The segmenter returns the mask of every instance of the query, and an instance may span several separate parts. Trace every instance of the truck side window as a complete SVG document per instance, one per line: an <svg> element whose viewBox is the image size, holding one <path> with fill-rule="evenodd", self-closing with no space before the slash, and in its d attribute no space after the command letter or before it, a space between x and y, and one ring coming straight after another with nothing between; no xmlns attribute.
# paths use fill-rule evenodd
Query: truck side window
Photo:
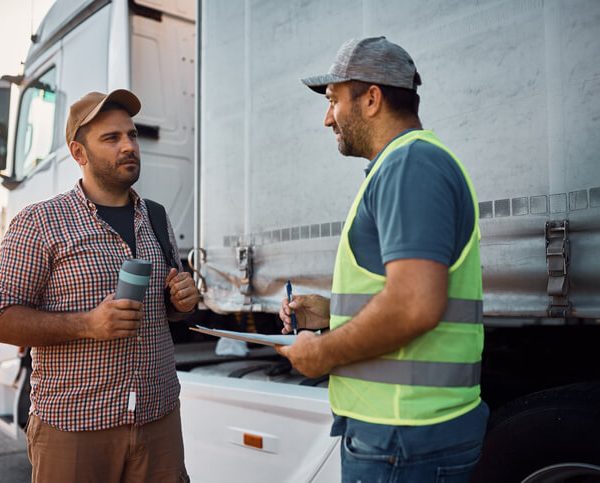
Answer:
<svg viewBox="0 0 600 483"><path fill-rule="evenodd" d="M31 83L22 94L18 117L18 123L16 137L14 175L15 179L21 179L30 173L51 151L55 132L56 77L56 69L52 68Z"/></svg>

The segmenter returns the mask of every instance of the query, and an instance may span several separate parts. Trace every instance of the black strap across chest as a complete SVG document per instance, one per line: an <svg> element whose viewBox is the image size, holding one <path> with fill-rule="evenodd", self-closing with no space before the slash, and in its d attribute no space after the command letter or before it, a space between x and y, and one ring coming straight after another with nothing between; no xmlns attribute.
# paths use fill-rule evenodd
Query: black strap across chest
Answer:
<svg viewBox="0 0 600 483"><path fill-rule="evenodd" d="M179 268L173 255L174 251L169 236L166 211L163 205L148 199L144 199L148 212L148 214L153 231L160 245L167 264L170 267Z"/></svg>

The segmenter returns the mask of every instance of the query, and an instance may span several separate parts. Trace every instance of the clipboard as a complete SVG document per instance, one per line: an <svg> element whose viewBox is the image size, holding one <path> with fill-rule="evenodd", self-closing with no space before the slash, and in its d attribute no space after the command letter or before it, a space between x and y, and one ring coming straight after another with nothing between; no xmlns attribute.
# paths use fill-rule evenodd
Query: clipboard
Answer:
<svg viewBox="0 0 600 483"><path fill-rule="evenodd" d="M296 339L297 335L270 335L253 333L239 332L225 330L211 329L200 325L196 325L188 328L191 330L218 337L223 337L259 344L270 346L283 345L292 345Z"/></svg>

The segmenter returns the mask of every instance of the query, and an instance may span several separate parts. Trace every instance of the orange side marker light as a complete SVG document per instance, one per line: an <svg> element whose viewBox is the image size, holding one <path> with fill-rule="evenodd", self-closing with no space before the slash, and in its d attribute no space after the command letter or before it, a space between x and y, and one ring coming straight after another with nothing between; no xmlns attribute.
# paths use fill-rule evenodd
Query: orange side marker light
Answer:
<svg viewBox="0 0 600 483"><path fill-rule="evenodd" d="M243 445L259 449L263 449L263 440L262 436L257 435L248 433L244 433L243 436Z"/></svg>

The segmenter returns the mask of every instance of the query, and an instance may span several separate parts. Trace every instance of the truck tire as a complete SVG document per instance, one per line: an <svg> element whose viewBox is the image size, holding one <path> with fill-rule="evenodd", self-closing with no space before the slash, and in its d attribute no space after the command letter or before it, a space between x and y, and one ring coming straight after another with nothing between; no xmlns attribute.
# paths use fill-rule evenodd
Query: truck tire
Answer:
<svg viewBox="0 0 600 483"><path fill-rule="evenodd" d="M494 414L489 423L481 458L473 474L472 483L563 482L579 483L588 482L600 482L600 381L565 386L530 394L509 403Z"/></svg>

